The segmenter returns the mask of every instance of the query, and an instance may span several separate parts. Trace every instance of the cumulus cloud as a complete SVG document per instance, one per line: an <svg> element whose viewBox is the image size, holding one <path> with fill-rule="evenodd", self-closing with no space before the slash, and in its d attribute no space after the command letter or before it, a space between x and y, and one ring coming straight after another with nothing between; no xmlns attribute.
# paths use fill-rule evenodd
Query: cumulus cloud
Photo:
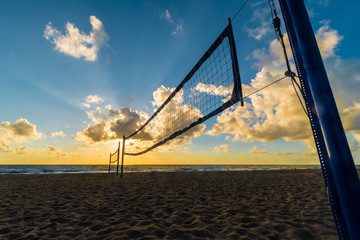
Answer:
<svg viewBox="0 0 360 240"><path fill-rule="evenodd" d="M149 131L151 131L151 134L156 141L161 140L173 133L177 131L181 130L186 127L191 123L195 121L200 117L202 117L201 111L193 106L183 103L183 92L181 89L174 98L162 109L161 114L157 120L152 122L149 126ZM192 128L188 131L182 134L170 142L169 144L174 145L180 145L187 144L191 142L191 137L197 137L201 135L204 130L206 126L201 124L197 126ZM167 88L164 86L160 86L153 94L154 100L152 104L155 107L160 107L163 102L167 99L172 92L173 92L174 88Z"/></svg>
<svg viewBox="0 0 360 240"><path fill-rule="evenodd" d="M224 96L228 96L232 94L233 86L234 85L226 86L216 86L212 84L206 84L199 82L195 87L194 89L199 92L202 93L206 93L211 95Z"/></svg>
<svg viewBox="0 0 360 240"><path fill-rule="evenodd" d="M30 152L26 149L29 147L25 146L18 146L15 148L15 152L18 154L27 154Z"/></svg>
<svg viewBox="0 0 360 240"><path fill-rule="evenodd" d="M338 31L330 28L329 24L330 22L329 20L325 20L320 22L324 25L318 29L316 33L316 40L317 40L322 57L326 59L327 58L331 56L334 56L336 48L339 43L343 38L343 36L339 35Z"/></svg>
<svg viewBox="0 0 360 240"><path fill-rule="evenodd" d="M99 142L104 142L109 140L120 139L124 136L128 136L140 128L150 117L145 113L137 111L127 107L123 107L118 110L113 110L111 105L106 105L104 112L100 109L88 112L88 117L95 123L90 125L85 129L77 133L75 139L88 144L93 144ZM183 103L183 93L181 90L166 107L161 110L160 114L143 129L139 133L132 137L132 141L141 141L141 144L135 144L132 142L129 146L130 149L138 151L154 144L164 139L173 133L182 129L202 116L200 110L192 106ZM167 149L172 147L190 143L192 137L199 137L205 129L205 125L198 125L169 142L166 146ZM153 92L153 100L152 104L155 109L161 106L163 102L167 99L174 89L161 86Z"/></svg>
<svg viewBox="0 0 360 240"><path fill-rule="evenodd" d="M105 100L97 95L90 95L88 96L87 96L85 100L87 104L88 103L96 103L96 104L104 101Z"/></svg>
<svg viewBox="0 0 360 240"><path fill-rule="evenodd" d="M77 58L82 58L87 61L95 61L97 57L99 51L102 46L106 45L109 38L105 31L103 24L99 19L94 16L90 16L90 22L92 29L89 34L82 33L75 25L67 21L65 28L65 34L53 27L52 23L50 21L46 26L44 32L44 38L48 40L55 45L56 50L70 56Z"/></svg>
<svg viewBox="0 0 360 240"><path fill-rule="evenodd" d="M15 143L28 142L30 138L34 140L42 138L45 135L42 133L37 131L36 129L36 125L35 125L31 123L26 119L17 119L14 124L11 123L7 121L2 122L0 126L0 151L5 152L11 152L12 150L10 145L11 143Z"/></svg>
<svg viewBox="0 0 360 240"><path fill-rule="evenodd" d="M119 114L120 118L110 122L110 127L111 131L115 133L115 137L117 138L121 138L124 136L128 136L134 132L141 127L141 126L145 121L145 116L137 113L137 112L132 110L129 108L124 108L124 107L119 110ZM151 135L148 132L144 131L134 136L135 139L150 140L152 139Z"/></svg>
<svg viewBox="0 0 360 240"><path fill-rule="evenodd" d="M51 136L54 137L58 136L62 137L66 137L66 134L62 131L58 131L56 132L51 132Z"/></svg>
<svg viewBox="0 0 360 240"><path fill-rule="evenodd" d="M101 121L100 123L92 124L94 125L89 125L87 128L80 132L77 132L75 138L77 140L88 144L92 144L97 142L106 141L112 139L108 131L107 130L107 126L105 121Z"/></svg>
<svg viewBox="0 0 360 240"><path fill-rule="evenodd" d="M216 146L213 148L213 152L222 152L220 151L225 152L230 152L229 147L229 145L227 144L222 144L224 145Z"/></svg>
<svg viewBox="0 0 360 240"><path fill-rule="evenodd" d="M65 157L69 156L74 157L81 157L81 154L71 153L64 152L61 148L59 148L52 146L47 146L47 148L48 154L54 157Z"/></svg>
<svg viewBox="0 0 360 240"><path fill-rule="evenodd" d="M87 128L80 132L77 132L75 139L85 143L89 144L122 138L124 134L126 137L135 131L144 123L147 116L145 113L139 113L127 107L122 107L117 111L110 109L112 108L107 107L107 110L103 116L99 110L88 113L89 118L93 120L94 124L90 124ZM139 136L139 138L148 139L152 138L148 134L144 133L145 134Z"/></svg>
<svg viewBox="0 0 360 240"><path fill-rule="evenodd" d="M336 56L328 59L329 64L326 65L328 74L334 93L336 101L343 124L344 128L348 134L353 134L355 138L358 143L353 143L352 145L354 152L360 141L360 94L359 96L360 88L360 81L356 79L360 72L360 59L342 59Z"/></svg>
<svg viewBox="0 0 360 240"><path fill-rule="evenodd" d="M7 133L11 134L14 137L24 137L33 139L37 139L41 138L42 133L37 132L36 127L35 125L30 123L27 119L17 119L14 124L13 124L9 122L5 121L0 125L0 129L6 134Z"/></svg>
<svg viewBox="0 0 360 240"><path fill-rule="evenodd" d="M0 142L0 152L12 152L12 150L10 144L12 142L6 142L2 140L0 140L1 141L3 142Z"/></svg>
<svg viewBox="0 0 360 240"><path fill-rule="evenodd" d="M90 104L86 103L81 103L82 106L86 108L90 108L92 106Z"/></svg>
<svg viewBox="0 0 360 240"><path fill-rule="evenodd" d="M85 99L84 98L85 102L82 102L81 105L82 106L86 108L90 108L91 106L91 104L98 104L105 101L104 100L102 97L101 97L97 95L88 95Z"/></svg>
<svg viewBox="0 0 360 240"><path fill-rule="evenodd" d="M308 120L302 111L298 101L289 82L284 81L277 84L275 88L268 88L260 93L250 96L251 104L246 101L244 107L238 106L234 109L227 109L222 114L217 117L217 123L213 124L212 128L208 133L214 135L222 133L229 133L233 135L233 140L240 141L261 141L263 142L276 140L282 138L286 140L304 140L308 138L311 133L308 127ZM243 89L251 89L250 91L261 88L274 80L279 78L282 74L278 73L273 75L261 70L252 81L252 86Z"/></svg>
<svg viewBox="0 0 360 240"><path fill-rule="evenodd" d="M109 104L105 106L106 111L107 110L111 110L112 108L113 107Z"/></svg>
<svg viewBox="0 0 360 240"><path fill-rule="evenodd" d="M348 130L352 131L353 130L360 130L360 102L354 102L353 105L343 109L342 111L343 123L345 129Z"/></svg>
<svg viewBox="0 0 360 240"><path fill-rule="evenodd" d="M256 146L253 147L253 148L248 151L252 154L266 154L269 152L266 150L261 150Z"/></svg>

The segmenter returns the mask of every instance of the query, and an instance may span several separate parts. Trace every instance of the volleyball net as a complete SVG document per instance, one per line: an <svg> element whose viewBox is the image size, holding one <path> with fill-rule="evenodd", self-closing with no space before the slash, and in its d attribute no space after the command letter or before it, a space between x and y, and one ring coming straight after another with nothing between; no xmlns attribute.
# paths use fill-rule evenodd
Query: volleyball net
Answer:
<svg viewBox="0 0 360 240"><path fill-rule="evenodd" d="M111 171L111 165L115 163L117 165L117 169L116 171L118 175L119 158L120 144L118 148L114 153L110 153L109 158L109 164L108 173L112 172Z"/></svg>
<svg viewBox="0 0 360 240"><path fill-rule="evenodd" d="M202 123L240 101L243 106L243 98L234 38L230 20L228 25L176 88L170 89L163 87L163 94L167 94L163 103L154 101L153 105L156 109L151 117L136 131L129 136L125 136L124 140L135 139L141 142L135 146L131 147L129 152L125 151L124 155L130 155L134 156L143 154L152 150L173 140L171 144L179 144L186 141L190 137L195 136L206 127Z"/></svg>

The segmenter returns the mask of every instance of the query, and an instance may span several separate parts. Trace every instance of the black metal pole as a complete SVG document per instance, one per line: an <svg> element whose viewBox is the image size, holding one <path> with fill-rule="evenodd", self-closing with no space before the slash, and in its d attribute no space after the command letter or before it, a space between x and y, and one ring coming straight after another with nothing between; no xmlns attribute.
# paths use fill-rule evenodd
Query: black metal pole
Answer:
<svg viewBox="0 0 360 240"><path fill-rule="evenodd" d="M116 173L118 176L119 168L119 158L120 144L120 140L118 144L117 157L117 173Z"/></svg>
<svg viewBox="0 0 360 240"><path fill-rule="evenodd" d="M125 136L123 136L123 140L122 153L122 158L121 173L121 178L123 178L123 170L124 162L125 148L125 140L126 142Z"/></svg>
<svg viewBox="0 0 360 240"><path fill-rule="evenodd" d="M111 161L111 154L110 152L109 165L108 173L110 173L110 169Z"/></svg>
<svg viewBox="0 0 360 240"><path fill-rule="evenodd" d="M301 83L303 95L306 99L309 118L323 174L328 192L333 213L338 232L339 239L360 239L360 184L359 179L349 146L327 75L307 12L305 5L303 0L279 0L287 30L294 57Z"/></svg>

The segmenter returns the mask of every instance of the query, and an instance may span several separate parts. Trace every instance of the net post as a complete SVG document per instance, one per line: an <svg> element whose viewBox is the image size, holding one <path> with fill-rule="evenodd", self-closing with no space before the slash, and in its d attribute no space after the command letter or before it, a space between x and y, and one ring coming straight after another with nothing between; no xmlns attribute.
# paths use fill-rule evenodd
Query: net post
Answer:
<svg viewBox="0 0 360 240"><path fill-rule="evenodd" d="M111 161L111 154L110 152L109 163L108 173L110 173L110 169Z"/></svg>
<svg viewBox="0 0 360 240"><path fill-rule="evenodd" d="M228 18L229 26L228 24L229 32L229 43L231 55L232 63L232 67L234 79L234 87L232 99L236 101L240 101L242 107L243 106L244 106L242 90L240 75L239 67L238 63L236 50L234 37L233 34L231 22L231 18Z"/></svg>
<svg viewBox="0 0 360 240"><path fill-rule="evenodd" d="M328 192L329 198L338 232L339 239L360 239L360 182L337 107L315 37L307 11L303 0L279 0L296 65L307 104L309 118L313 133L323 174Z"/></svg>
<svg viewBox="0 0 360 240"><path fill-rule="evenodd" d="M118 144L117 155L117 173L116 173L118 176L119 168L119 156L120 144L120 140Z"/></svg>
<svg viewBox="0 0 360 240"><path fill-rule="evenodd" d="M123 178L123 168L124 162L125 148L125 136L123 136L123 140L122 153L122 160L121 169L121 173L120 178ZM120 147L120 141L119 143L119 149Z"/></svg>

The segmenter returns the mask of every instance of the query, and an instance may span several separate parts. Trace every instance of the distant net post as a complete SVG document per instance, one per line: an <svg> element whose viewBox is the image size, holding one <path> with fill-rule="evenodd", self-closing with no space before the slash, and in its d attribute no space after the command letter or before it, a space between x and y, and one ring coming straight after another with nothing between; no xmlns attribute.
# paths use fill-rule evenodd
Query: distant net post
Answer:
<svg viewBox="0 0 360 240"><path fill-rule="evenodd" d="M126 139L124 135L123 137L123 141L122 150L122 160L121 169L121 173L120 178L123 178L123 169L124 163L125 147L125 143ZM120 148L120 141L119 143L119 150Z"/></svg>
<svg viewBox="0 0 360 240"><path fill-rule="evenodd" d="M111 154L110 152L109 163L108 173L110 173L111 161Z"/></svg>
<svg viewBox="0 0 360 240"><path fill-rule="evenodd" d="M120 140L118 144L117 157L117 173L116 173L118 176L119 168L119 156L120 144Z"/></svg>
<svg viewBox="0 0 360 240"><path fill-rule="evenodd" d="M111 164L116 163L118 166L119 158L119 147L114 153L110 153L109 160L109 166L108 173L112 172L111 171Z"/></svg>

